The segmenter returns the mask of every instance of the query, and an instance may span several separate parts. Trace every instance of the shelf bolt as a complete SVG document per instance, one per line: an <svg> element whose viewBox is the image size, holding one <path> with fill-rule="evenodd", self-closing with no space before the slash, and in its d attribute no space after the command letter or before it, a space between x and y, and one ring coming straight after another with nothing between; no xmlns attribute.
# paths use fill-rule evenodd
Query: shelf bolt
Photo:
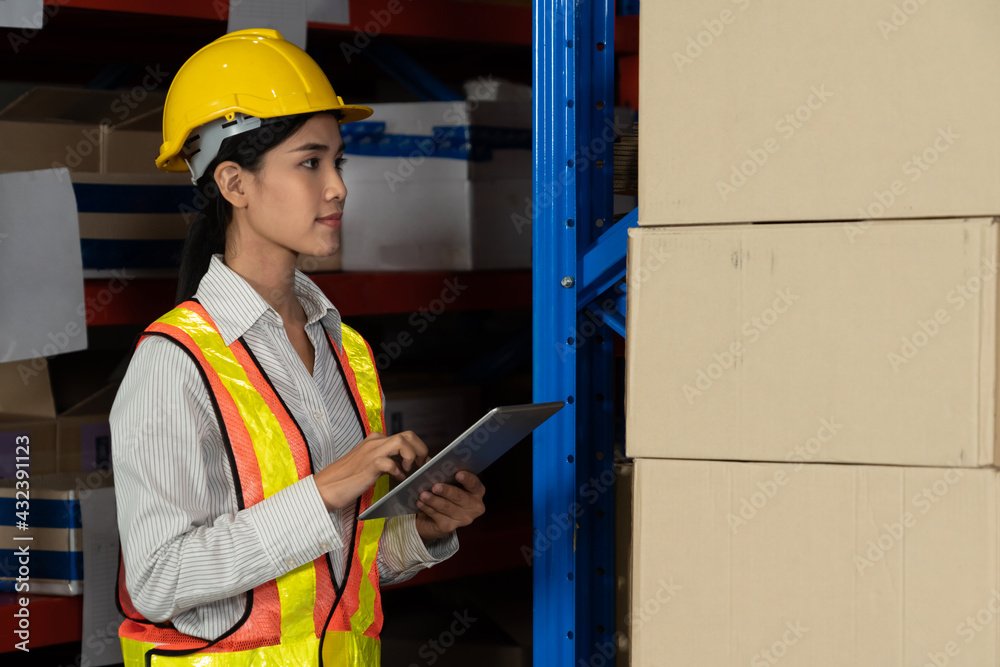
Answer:
<svg viewBox="0 0 1000 667"><path fill-rule="evenodd" d="M561 281L561 285L566 288L572 288L575 284L574 278L570 276L565 276Z"/></svg>

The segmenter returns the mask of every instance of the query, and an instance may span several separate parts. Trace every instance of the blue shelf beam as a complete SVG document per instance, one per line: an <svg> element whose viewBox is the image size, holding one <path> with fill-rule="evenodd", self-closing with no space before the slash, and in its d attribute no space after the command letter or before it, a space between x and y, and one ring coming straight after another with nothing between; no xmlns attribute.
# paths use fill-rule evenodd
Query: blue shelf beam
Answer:
<svg viewBox="0 0 1000 667"><path fill-rule="evenodd" d="M638 209L635 209L618 221L595 241L582 255L578 270L579 279L577 284L578 294L578 307L582 309L587 306L622 279L625 274L625 253L628 229L638 226Z"/></svg>
<svg viewBox="0 0 1000 667"><path fill-rule="evenodd" d="M575 46L577 39L575 4L569 0L535 0L533 24L533 127L534 211L533 222L533 401L565 400L567 405L533 434L533 590L533 665L568 667L574 664L576 621L576 568L573 546L576 536L575 519L572 515L575 500L576 378L576 350L573 338L576 321L576 175L575 171L576 113L568 104L576 92Z"/></svg>
<svg viewBox="0 0 1000 667"><path fill-rule="evenodd" d="M566 400L567 406L533 434L534 552L533 664L566 667L608 660L608 652L617 650L614 619L613 433L614 421L614 336L624 334L624 294L622 287L628 226L635 224L635 214L609 227L602 223L613 218L613 129L614 3L607 1L535 0L533 24L534 73L533 312L534 401ZM614 309L591 304L599 298L604 305L615 287Z"/></svg>

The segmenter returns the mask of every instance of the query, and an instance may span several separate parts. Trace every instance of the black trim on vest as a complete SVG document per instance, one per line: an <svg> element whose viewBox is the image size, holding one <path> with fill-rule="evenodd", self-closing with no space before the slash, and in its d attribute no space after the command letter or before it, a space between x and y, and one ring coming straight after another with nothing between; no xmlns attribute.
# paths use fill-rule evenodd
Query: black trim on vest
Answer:
<svg viewBox="0 0 1000 667"><path fill-rule="evenodd" d="M194 354L182 343L168 334L161 332L144 332L144 335L158 336L175 343L191 358L204 383L217 419L219 423L221 436L230 462L231 471L236 491L236 497L239 511L245 508L239 476L231 441L215 394L204 370ZM192 654L210 647L233 634L246 623L250 616L253 604L253 588L246 592L246 600L244 613L231 628L215 639L200 647L192 649L150 649L145 653L144 660L146 667L152 667L152 656L174 657ZM166 626L146 621L146 623L162 627Z"/></svg>
<svg viewBox="0 0 1000 667"><path fill-rule="evenodd" d="M361 497L359 497L355 504L354 520L352 526L351 548L349 554L342 583L338 587L332 571L332 567L329 562L331 578L335 589L336 595L334 603L326 620L320 637L319 652L319 667L323 667L323 645L329 624L339 604L350 577L351 568L353 563L361 503ZM350 402L353 407L363 434L367 437L367 432L353 393L347 380L345 372L328 331L324 328L325 336L345 386L351 394Z"/></svg>
<svg viewBox="0 0 1000 667"><path fill-rule="evenodd" d="M118 559L117 574L114 584L114 597L116 608L122 617L137 623L168 629L172 627L169 621L161 622L153 622L143 618L134 618L128 615L124 610L121 601L119 581L124 579L123 566L123 553L120 545ZM130 364L136 348L144 335L149 335L146 331L141 331L134 338L130 350L128 360Z"/></svg>

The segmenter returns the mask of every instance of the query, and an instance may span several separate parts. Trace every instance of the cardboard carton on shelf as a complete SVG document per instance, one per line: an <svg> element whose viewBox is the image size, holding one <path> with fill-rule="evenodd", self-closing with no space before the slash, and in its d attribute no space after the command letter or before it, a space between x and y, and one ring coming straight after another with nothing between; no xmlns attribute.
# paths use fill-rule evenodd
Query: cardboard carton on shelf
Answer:
<svg viewBox="0 0 1000 667"><path fill-rule="evenodd" d="M47 366L44 359L31 359L0 364L0 456L0 479L16 479L18 470L26 470L21 464L28 463L27 472L30 476L55 473L57 468L56 410Z"/></svg>
<svg viewBox="0 0 1000 667"><path fill-rule="evenodd" d="M343 177L349 193L343 223L344 270L352 271L411 271L527 268L530 264L531 215L524 212L531 195L531 102L474 101L373 104L374 113L368 120L341 126L347 150Z"/></svg>
<svg viewBox="0 0 1000 667"><path fill-rule="evenodd" d="M826 462L969 467L997 465L997 296L998 222L990 217L960 220L921 220L850 223L776 224L639 228L630 231L629 245L627 369L627 455L635 457Z"/></svg>
<svg viewBox="0 0 1000 667"><path fill-rule="evenodd" d="M81 595L84 589L84 529L104 535L117 533L116 515L112 512L94 514L95 523L84 526L82 503L90 501L97 489L108 489L107 493L112 493L113 477L108 471L86 474L80 472L34 475L29 478L30 507L24 515L25 529L17 523L22 520L14 511L16 501L23 498L14 479L0 479L0 504L11 507L0 520L0 539L6 545L20 545L14 537L30 537L30 571L26 588L17 588L19 567L15 549L0 550L0 592L24 592L47 595ZM107 551L102 560L108 561Z"/></svg>
<svg viewBox="0 0 1000 667"><path fill-rule="evenodd" d="M844 2L717 0L698 3L668 0L644 5L640 24L639 95L643 111L642 150L639 159L639 225L980 216L1000 213L1000 137L994 120L1000 104L1000 69L982 65L1000 58L1000 45L995 38L1000 21L1000 5L990 0L958 0L948 3L887 0L848 0Z"/></svg>
<svg viewBox="0 0 1000 667"><path fill-rule="evenodd" d="M467 101L373 104L374 113L368 120L342 126L348 161L343 171L348 194L343 226L344 269L350 271L409 271L517 269L530 267L532 206L531 99L516 101ZM603 137L610 154L615 134L632 126L632 110L613 110ZM621 197L615 203L626 211L635 207L633 197ZM606 169L614 166L609 154Z"/></svg>
<svg viewBox="0 0 1000 667"><path fill-rule="evenodd" d="M0 138L9 137L0 151L0 171L24 171L62 167L69 169L78 208L84 276L97 277L114 270L135 269L154 274L167 274L176 270L188 224L184 213L193 211L196 200L188 175L156 173L140 166L155 159L156 152L143 157L150 148L149 133L128 133L131 137L145 137L137 143L108 141L127 133L116 129L161 107L165 94L147 90L141 99L127 92L41 87L29 91L0 111Z"/></svg>
<svg viewBox="0 0 1000 667"><path fill-rule="evenodd" d="M59 414L57 418L58 464L58 472L87 472L112 469L109 415L118 389L118 385L108 385L86 399Z"/></svg>
<svg viewBox="0 0 1000 667"><path fill-rule="evenodd" d="M92 172L105 172L104 164L105 140L112 128L161 106L166 94L147 90L142 97L125 92L41 86L28 91L0 111L0 171L25 171L63 166L73 171Z"/></svg>
<svg viewBox="0 0 1000 667"><path fill-rule="evenodd" d="M713 667L780 664L795 667L949 665L968 667L996 664L1000 657L1000 563L998 559L1000 471L985 469L635 459L631 648L634 665L685 664Z"/></svg>
<svg viewBox="0 0 1000 667"><path fill-rule="evenodd" d="M123 92L41 87L30 90L0 112L0 171L24 171L62 166L69 169L77 201L85 277L113 276L115 270L130 269L146 276L173 276L180 263L183 243L199 203L188 173L164 173L154 166L162 140L162 105L166 95L151 90L139 100ZM340 270L340 251L329 257L301 256L298 267L307 272Z"/></svg>

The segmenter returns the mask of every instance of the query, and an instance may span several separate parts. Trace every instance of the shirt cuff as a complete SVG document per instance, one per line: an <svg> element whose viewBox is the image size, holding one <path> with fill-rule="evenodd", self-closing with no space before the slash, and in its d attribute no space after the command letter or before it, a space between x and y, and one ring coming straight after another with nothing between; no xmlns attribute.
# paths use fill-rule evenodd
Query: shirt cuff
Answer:
<svg viewBox="0 0 1000 667"><path fill-rule="evenodd" d="M339 529L327 510L312 474L247 509L251 522L256 527L264 548L274 563L278 576L309 562L327 553L341 548L342 540Z"/></svg>
<svg viewBox="0 0 1000 667"><path fill-rule="evenodd" d="M425 567L430 567L449 558L457 552L458 546L457 531L453 531L446 536L427 545L420 536L416 527L416 514L408 514L394 517L389 521L399 521L398 529L404 539L407 554L416 559L416 563Z"/></svg>

